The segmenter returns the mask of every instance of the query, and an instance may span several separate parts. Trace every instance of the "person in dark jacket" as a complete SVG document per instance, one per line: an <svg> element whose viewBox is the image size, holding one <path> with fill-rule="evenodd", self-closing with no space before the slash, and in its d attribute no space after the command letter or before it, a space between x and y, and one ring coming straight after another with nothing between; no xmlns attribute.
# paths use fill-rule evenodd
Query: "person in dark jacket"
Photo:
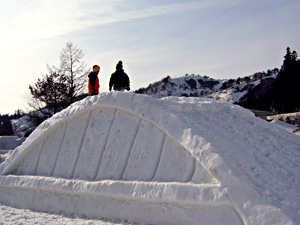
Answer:
<svg viewBox="0 0 300 225"><path fill-rule="evenodd" d="M109 84L109 91L111 91L113 86L113 90L118 91L122 91L126 90L129 91L130 89L130 83L128 75L124 72L123 67L122 61L119 61L117 65L116 66L116 70L111 76Z"/></svg>
<svg viewBox="0 0 300 225"><path fill-rule="evenodd" d="M100 87L99 83L98 74L100 70L100 67L98 65L94 65L93 68L93 72L91 72L88 76L89 80L88 85L88 91L90 95L97 95L99 92L99 87Z"/></svg>

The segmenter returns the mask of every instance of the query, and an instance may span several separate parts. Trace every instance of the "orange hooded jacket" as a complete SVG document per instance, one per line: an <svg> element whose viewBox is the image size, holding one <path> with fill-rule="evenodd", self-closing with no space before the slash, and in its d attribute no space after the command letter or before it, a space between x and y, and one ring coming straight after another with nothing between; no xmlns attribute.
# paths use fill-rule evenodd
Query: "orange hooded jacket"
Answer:
<svg viewBox="0 0 300 225"><path fill-rule="evenodd" d="M99 92L100 85L99 84L98 74L100 70L100 67L98 65L94 65L96 66L93 66L93 72L92 72L88 75L89 79L88 84L88 90L89 94L93 95L94 94L98 94Z"/></svg>

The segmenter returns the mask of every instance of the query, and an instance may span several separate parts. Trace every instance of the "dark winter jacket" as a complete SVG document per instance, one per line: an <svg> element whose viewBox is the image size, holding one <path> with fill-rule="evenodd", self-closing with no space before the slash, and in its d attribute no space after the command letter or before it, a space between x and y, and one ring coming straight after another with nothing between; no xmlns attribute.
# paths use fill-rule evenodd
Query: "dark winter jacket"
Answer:
<svg viewBox="0 0 300 225"><path fill-rule="evenodd" d="M99 84L98 73L94 72L92 72L87 76L89 77L89 81L88 88L89 94L97 94L99 93L99 89L100 85Z"/></svg>
<svg viewBox="0 0 300 225"><path fill-rule="evenodd" d="M114 90L121 88L127 89L129 92L130 88L130 83L128 75L125 73L123 69L119 68L117 68L117 69L111 76L109 84L109 88L110 92L113 86Z"/></svg>

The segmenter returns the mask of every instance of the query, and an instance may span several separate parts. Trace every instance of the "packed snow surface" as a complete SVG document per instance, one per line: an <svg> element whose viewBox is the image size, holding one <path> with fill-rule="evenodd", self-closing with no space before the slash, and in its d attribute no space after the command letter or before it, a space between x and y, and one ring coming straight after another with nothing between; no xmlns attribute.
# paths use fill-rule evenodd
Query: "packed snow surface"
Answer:
<svg viewBox="0 0 300 225"><path fill-rule="evenodd" d="M126 93L104 93L98 96L89 97L72 105L43 123L13 153L0 167L0 203L53 213L75 214L81 216L110 219L139 223L162 224L300 224L300 137L278 126L255 117L253 113L238 106L209 99L169 97L158 100L149 96Z"/></svg>
<svg viewBox="0 0 300 225"><path fill-rule="evenodd" d="M74 215L70 216L54 214L33 211L26 209L20 209L7 206L3 205L0 205L0 224L11 225L29 224L50 225L55 225L59 224L68 225L75 225L73 224L80 225L126 225L130 223L119 221L108 221L104 219L102 221L101 219L93 220L85 218L81 218Z"/></svg>
<svg viewBox="0 0 300 225"><path fill-rule="evenodd" d="M13 136L0 136L0 151L1 149L4 153L5 150L13 150L17 147L22 144L25 139L26 138L21 138Z"/></svg>
<svg viewBox="0 0 300 225"><path fill-rule="evenodd" d="M22 144L25 139L26 138L21 138L13 136L0 136L0 164L6 159L15 148Z"/></svg>

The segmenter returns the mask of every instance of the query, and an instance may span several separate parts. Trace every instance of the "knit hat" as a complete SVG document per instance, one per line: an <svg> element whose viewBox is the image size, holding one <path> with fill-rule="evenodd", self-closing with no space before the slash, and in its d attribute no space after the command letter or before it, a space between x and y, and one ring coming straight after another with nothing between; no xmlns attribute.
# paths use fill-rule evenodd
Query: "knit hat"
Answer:
<svg viewBox="0 0 300 225"><path fill-rule="evenodd" d="M98 65L94 65L93 68L93 72L99 73L98 72L100 71L100 67Z"/></svg>
<svg viewBox="0 0 300 225"><path fill-rule="evenodd" d="M122 69L123 68L122 61L119 61L117 65L116 64L116 69Z"/></svg>

